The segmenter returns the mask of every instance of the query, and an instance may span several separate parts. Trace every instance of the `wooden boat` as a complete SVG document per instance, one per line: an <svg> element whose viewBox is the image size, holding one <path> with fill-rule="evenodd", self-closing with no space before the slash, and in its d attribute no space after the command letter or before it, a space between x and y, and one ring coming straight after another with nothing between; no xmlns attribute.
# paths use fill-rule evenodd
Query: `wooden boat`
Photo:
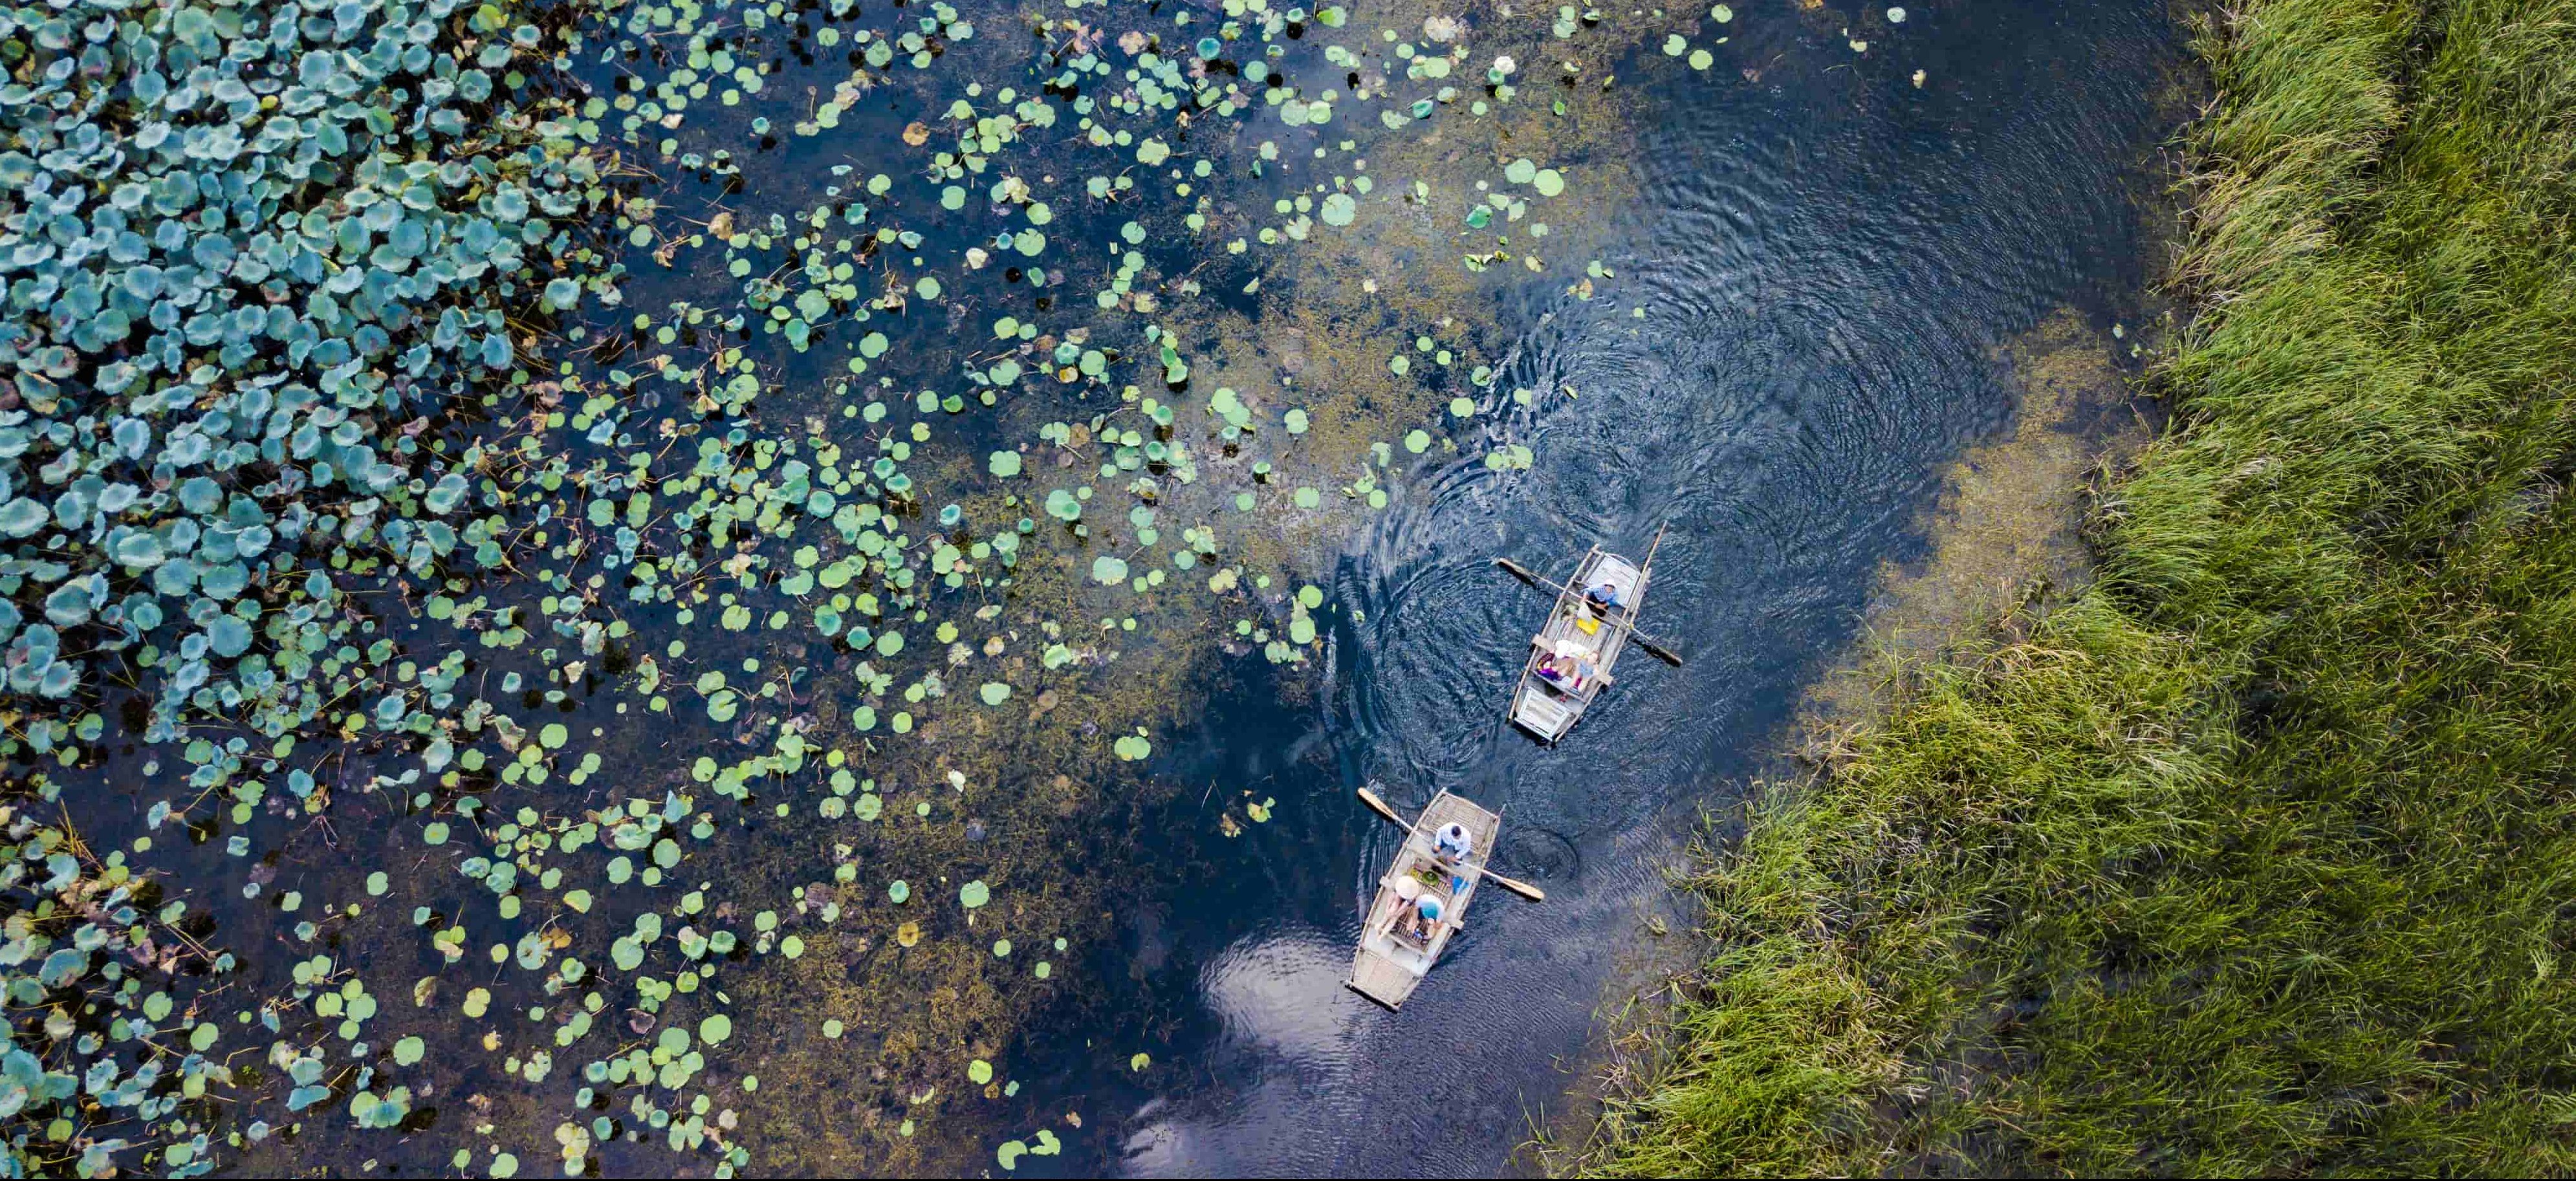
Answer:
<svg viewBox="0 0 2576 1181"><path fill-rule="evenodd" d="M1459 930L1466 910L1486 874L1484 867L1495 845L1502 817L1445 790L1432 800L1409 830L1366 915L1348 987L1391 1010L1401 1008ZM1403 895L1415 891L1440 898L1444 912L1424 937L1399 929L1399 920L1416 906ZM1435 834L1453 821L1464 826L1470 837L1469 855L1454 864L1440 861L1434 850ZM1390 821L1405 823L1375 795L1363 789L1361 797ZM1529 896L1538 896L1534 888L1521 887Z"/></svg>
<svg viewBox="0 0 2576 1181"><path fill-rule="evenodd" d="M1594 546L1586 552L1568 583L1555 584L1558 594L1544 627L1535 635L1508 713L1512 721L1545 743L1556 743L1572 728L1613 679L1613 670L1635 631L1634 623L1651 580L1653 549L1642 566ZM1597 588L1608 588L1610 604L1605 607L1588 597ZM1536 582L1545 582L1504 560L1503 566ZM1542 671L1552 660L1559 675L1553 677Z"/></svg>

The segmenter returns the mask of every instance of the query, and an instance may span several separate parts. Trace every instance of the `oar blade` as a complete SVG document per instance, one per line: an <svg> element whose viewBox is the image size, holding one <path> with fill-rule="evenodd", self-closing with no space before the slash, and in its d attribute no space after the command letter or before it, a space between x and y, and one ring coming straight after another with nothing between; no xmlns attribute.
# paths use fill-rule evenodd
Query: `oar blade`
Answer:
<svg viewBox="0 0 2576 1181"><path fill-rule="evenodd" d="M1370 789L1364 787L1357 790L1357 794L1361 801L1389 822L1406 827L1410 827L1396 812Z"/></svg>
<svg viewBox="0 0 2576 1181"><path fill-rule="evenodd" d="M1486 870L1482 876L1496 884L1533 902L1542 902L1546 899L1542 890L1530 885Z"/></svg>

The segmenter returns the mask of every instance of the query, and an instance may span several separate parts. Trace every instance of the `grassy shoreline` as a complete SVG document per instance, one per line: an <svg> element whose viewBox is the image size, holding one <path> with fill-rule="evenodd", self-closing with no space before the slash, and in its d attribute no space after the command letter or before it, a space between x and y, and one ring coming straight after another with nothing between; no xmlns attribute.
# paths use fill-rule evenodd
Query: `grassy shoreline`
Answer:
<svg viewBox="0 0 2576 1181"><path fill-rule="evenodd" d="M2220 100L2194 130L2189 239L2175 276L2196 317L2160 373L2175 425L2094 509L2099 581L2025 634L1923 670L1903 702L1858 735L1831 773L1763 792L1743 838L1696 881L1710 913L1711 958L1673 1015L1668 1051L1650 1075L1617 1089L1584 1143L1562 1145L1558 1168L1582 1174L1915 1172L2565 1172L2576 1165L2570 1059L2576 1035L2576 724L2576 199L2576 2L2563 0L2248 0L2201 39Z"/></svg>

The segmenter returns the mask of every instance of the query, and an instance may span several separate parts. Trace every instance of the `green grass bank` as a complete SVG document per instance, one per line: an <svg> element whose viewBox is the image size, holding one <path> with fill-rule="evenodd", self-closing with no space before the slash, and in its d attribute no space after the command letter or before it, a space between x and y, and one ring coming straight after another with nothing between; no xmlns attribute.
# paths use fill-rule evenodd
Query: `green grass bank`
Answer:
<svg viewBox="0 0 2576 1181"><path fill-rule="evenodd" d="M2160 371L2173 426L2093 509L2098 581L2021 634L1913 675L1900 705L1857 737L1830 773L1760 792L1741 843L1710 859L1696 884L1710 909L1711 958L1674 1006L1663 1052L1616 1090L1586 1139L1556 1146L1555 1166L1579 1174L2567 1172L2576 1169L2576 433L2576 0L2245 0L2201 36L2218 102L2193 128L2187 244L2173 277L2194 318Z"/></svg>

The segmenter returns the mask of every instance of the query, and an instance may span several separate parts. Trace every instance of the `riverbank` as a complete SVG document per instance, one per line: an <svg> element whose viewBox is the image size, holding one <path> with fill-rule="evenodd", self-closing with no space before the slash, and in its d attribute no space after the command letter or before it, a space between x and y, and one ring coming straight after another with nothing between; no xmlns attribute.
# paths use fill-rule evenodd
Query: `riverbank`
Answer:
<svg viewBox="0 0 2576 1181"><path fill-rule="evenodd" d="M2576 597L2576 507L2567 499L2576 290L2570 287L2567 168L2576 155L2576 5L2558 2L2259 0L2216 22L2202 45L2221 99L2198 127L2179 292L2198 314L2159 371L2175 425L2092 509L2097 581L2061 607L1926 670L1888 713L1850 735L1826 772L1761 794L1742 840L1698 877L1714 950L1680 1006L1655 1069L1626 1083L1562 1167L1583 1173L2534 1171L2569 1167L2558 1065L2576 1036L2560 885L2576 867L2576 824L2561 793L2576 730L2576 651L2565 618Z"/></svg>

